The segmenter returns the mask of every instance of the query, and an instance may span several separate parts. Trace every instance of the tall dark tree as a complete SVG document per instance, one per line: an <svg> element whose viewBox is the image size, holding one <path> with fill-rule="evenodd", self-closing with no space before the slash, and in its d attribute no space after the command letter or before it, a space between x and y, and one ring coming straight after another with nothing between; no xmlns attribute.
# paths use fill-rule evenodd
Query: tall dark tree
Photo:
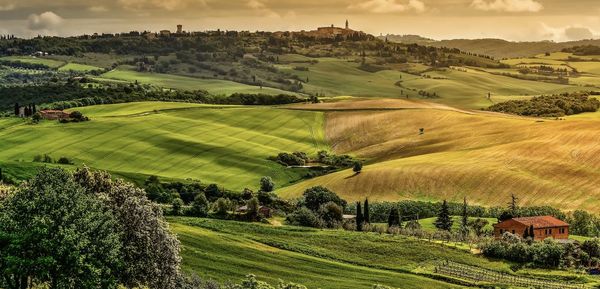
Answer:
<svg viewBox="0 0 600 289"><path fill-rule="evenodd" d="M20 107L18 103L15 103L14 110L14 112L15 116L19 116L20 111Z"/></svg>
<svg viewBox="0 0 600 289"><path fill-rule="evenodd" d="M366 198L364 204L364 213L363 215L364 219L364 223L369 224L370 222L370 214L368 198Z"/></svg>
<svg viewBox="0 0 600 289"><path fill-rule="evenodd" d="M529 229L529 236L531 239L535 239L535 234L533 225L531 225Z"/></svg>
<svg viewBox="0 0 600 289"><path fill-rule="evenodd" d="M509 208L510 212L513 217L517 217L519 216L518 207L517 203L518 199L514 194L511 194L511 201L509 204Z"/></svg>
<svg viewBox="0 0 600 289"><path fill-rule="evenodd" d="M401 227L401 222L398 209L397 207L393 207L392 209L391 207L388 217L388 227Z"/></svg>
<svg viewBox="0 0 600 289"><path fill-rule="evenodd" d="M525 228L525 230L523 234L523 239L526 239L530 237L529 234L529 228Z"/></svg>
<svg viewBox="0 0 600 289"><path fill-rule="evenodd" d="M436 220L435 221L435 227L441 230L450 231L452 227L453 223L453 221L450 215L449 209L449 205L445 199L442 204Z"/></svg>
<svg viewBox="0 0 600 289"><path fill-rule="evenodd" d="M461 228L467 228L468 226L468 206L466 197L464 197L462 209L461 216Z"/></svg>
<svg viewBox="0 0 600 289"><path fill-rule="evenodd" d="M359 202L357 202L356 211L356 230L358 231L362 231L363 229L363 223L364 221L362 212L361 203Z"/></svg>

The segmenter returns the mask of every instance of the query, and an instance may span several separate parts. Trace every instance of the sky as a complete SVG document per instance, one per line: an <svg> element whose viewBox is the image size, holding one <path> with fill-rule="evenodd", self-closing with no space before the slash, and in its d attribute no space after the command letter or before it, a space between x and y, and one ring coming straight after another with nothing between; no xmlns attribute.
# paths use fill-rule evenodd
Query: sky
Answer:
<svg viewBox="0 0 600 289"><path fill-rule="evenodd" d="M596 38L600 38L600 0L301 0L89 0L0 0L0 34L14 34L21 37L31 37L39 35L54 35L65 36L85 34L126 32L133 30L145 31L174 30L177 24L183 24L186 31L221 30L277 31L296 30L310 30L320 26L342 26L348 18L351 28L376 35L385 34L414 34L439 40L448 39L500 38L515 41L538 41L542 40L563 41Z"/></svg>

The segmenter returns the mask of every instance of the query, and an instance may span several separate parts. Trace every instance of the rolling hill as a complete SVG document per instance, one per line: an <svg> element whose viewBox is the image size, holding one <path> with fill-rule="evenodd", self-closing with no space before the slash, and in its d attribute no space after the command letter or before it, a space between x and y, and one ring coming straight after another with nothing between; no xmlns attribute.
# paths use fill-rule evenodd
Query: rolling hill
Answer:
<svg viewBox="0 0 600 289"><path fill-rule="evenodd" d="M313 109L319 110L326 105L331 111L326 113L326 135L335 152L353 154L367 161L362 173L355 175L350 169L302 182L278 191L284 197L298 197L306 188L317 185L323 185L333 190L349 201L364 199L392 201L402 199L415 199L437 201L444 199L460 202L465 195L472 203L494 206L504 205L512 192L519 196L521 205L549 205L566 210L581 209L598 212L598 198L600 191L596 181L600 175L600 149L597 145L600 132L598 113L570 117L562 121L531 119L474 111L459 111L441 108L409 108L392 110L380 111L361 111L361 101L351 105L341 102L336 110L336 104L325 104L313 105ZM424 135L419 135L419 128L425 129ZM372 107L373 103L366 102L365 108Z"/></svg>
<svg viewBox="0 0 600 289"><path fill-rule="evenodd" d="M230 189L240 190L246 187L255 188L261 176L271 176L280 187L301 177L302 171L287 169L266 158L283 151L298 150L314 153L326 148L323 131L323 114L319 112L293 111L270 108L227 107L191 104L154 102L95 106L79 109L93 120L88 122L64 124L47 121L37 125L30 125L18 119L8 119L0 121L0 159L6 162L31 162L36 154L47 154L56 159L63 156L70 158L78 165L85 164L94 168L121 173L152 175L181 180L192 178L207 183L216 183Z"/></svg>

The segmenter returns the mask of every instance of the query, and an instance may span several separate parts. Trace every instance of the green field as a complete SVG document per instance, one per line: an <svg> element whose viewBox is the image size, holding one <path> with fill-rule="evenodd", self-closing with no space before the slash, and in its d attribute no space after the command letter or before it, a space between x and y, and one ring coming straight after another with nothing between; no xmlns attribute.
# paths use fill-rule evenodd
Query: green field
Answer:
<svg viewBox="0 0 600 289"><path fill-rule="evenodd" d="M337 230L323 230L295 227L276 227L265 225L192 218L169 219L173 229L183 244L183 264L184 270L198 273L202 276L221 281L241 279L244 275L252 273L269 282L276 283L278 279L300 283L313 288L369 288L374 284L382 284L399 288L456 288L456 286L426 278L417 274L431 272L435 262L446 258L467 264L482 266L508 272L508 265L501 262L492 262L464 251L445 246L402 237L383 236L376 234L367 234Z"/></svg>
<svg viewBox="0 0 600 289"><path fill-rule="evenodd" d="M420 98L418 91L425 91L431 94L436 93L438 97L425 100L464 108L477 108L488 107L495 102L522 97L585 90L581 87L572 85L565 85L535 81L524 80L485 72L480 70L468 69L461 71L450 69L444 69L423 73L426 77L409 74L393 70L384 70L376 72L369 72L359 69L358 63L336 58L318 58L318 64L294 63L277 66L281 70L298 75L302 79L306 79L310 81L304 85L304 91L308 93L317 93L329 96L348 95L363 97L397 97L405 98L407 93L411 99ZM298 71L293 68L297 66L307 67L309 71ZM492 93L492 101L487 100L488 93ZM293 61L299 57L289 57ZM401 87L395 85L399 80Z"/></svg>
<svg viewBox="0 0 600 289"><path fill-rule="evenodd" d="M282 94L297 94L290 92L268 87L259 87L225 80L213 79L204 79L166 74L152 73L145 73L133 71L126 68L121 68L102 74L97 80L114 80L132 82L138 81L140 83L153 85L168 88L188 90L205 90L214 95L228 96L234 93L265 94L275 95Z"/></svg>
<svg viewBox="0 0 600 289"><path fill-rule="evenodd" d="M41 64L47 66L51 68L58 68L64 65L66 63L61 61L44 58L35 57L31 56L9 56L5 57L1 57L0 60L6 60L24 62L22 63Z"/></svg>
<svg viewBox="0 0 600 289"><path fill-rule="evenodd" d="M57 70L62 71L67 71L86 72L98 70L102 70L102 68L94 66L82 64L74 63L69 63L61 67Z"/></svg>
<svg viewBox="0 0 600 289"><path fill-rule="evenodd" d="M434 223L437 218L433 217L434 218L430 218L420 219L419 222L423 230L428 231L436 231L437 229ZM484 231L493 231L493 224L497 223L497 219L495 218L481 218L488 221L488 225L484 226ZM453 216L452 218L454 222L453 223L452 230L455 231L459 230L460 226L461 218L460 216ZM470 217L469 220L472 220L477 219L476 217Z"/></svg>
<svg viewBox="0 0 600 289"><path fill-rule="evenodd" d="M0 121L0 159L6 162L31 162L36 154L49 154L55 159L64 156L74 160L77 165L85 164L94 168L107 170L120 174L131 174L154 175L175 179L198 179L206 183L216 183L231 189L240 190L245 187L256 188L261 176L271 176L280 187L300 178L304 171L284 168L266 158L282 152L303 151L314 154L319 150L328 148L324 140L323 113L317 112L292 111L274 108L257 108L212 106L192 104L153 102L95 106L80 109L92 118L90 122L63 124L53 121L45 121L37 125L31 125L19 120L9 119Z"/></svg>

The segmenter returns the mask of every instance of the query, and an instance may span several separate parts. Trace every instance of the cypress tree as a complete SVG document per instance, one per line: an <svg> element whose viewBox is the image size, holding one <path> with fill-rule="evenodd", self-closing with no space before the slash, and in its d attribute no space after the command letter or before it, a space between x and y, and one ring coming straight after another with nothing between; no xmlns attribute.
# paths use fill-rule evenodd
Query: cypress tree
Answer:
<svg viewBox="0 0 600 289"><path fill-rule="evenodd" d="M392 208L391 208L389 213L388 220L388 227L392 227L396 226L400 227L401 225L401 221L399 215L398 208L396 207Z"/></svg>
<svg viewBox="0 0 600 289"><path fill-rule="evenodd" d="M357 202L356 213L357 213L356 218L356 227L357 231L362 231L363 229L363 222L364 222L362 213L361 204L360 202Z"/></svg>
<svg viewBox="0 0 600 289"><path fill-rule="evenodd" d="M530 229L529 233L529 237L532 239L536 239L535 238L534 228L532 224L529 229Z"/></svg>
<svg viewBox="0 0 600 289"><path fill-rule="evenodd" d="M444 200L441 207L440 211L439 211L437 219L435 221L435 227L441 230L450 231L452 227L453 221L450 215L449 210L449 206L446 200Z"/></svg>
<svg viewBox="0 0 600 289"><path fill-rule="evenodd" d="M37 111L36 105L34 104L32 104L32 114L35 114Z"/></svg>
<svg viewBox="0 0 600 289"><path fill-rule="evenodd" d="M364 203L364 212L363 217L364 215L364 223L369 224L370 222L370 212L369 207L368 198L367 198Z"/></svg>
<svg viewBox="0 0 600 289"><path fill-rule="evenodd" d="M15 103L14 110L15 116L19 116L20 108L19 104L17 103Z"/></svg>
<svg viewBox="0 0 600 289"><path fill-rule="evenodd" d="M463 202L461 224L461 228L464 229L468 228L468 207L466 197L465 197Z"/></svg>
<svg viewBox="0 0 600 289"><path fill-rule="evenodd" d="M530 237L529 234L529 228L526 228L523 235L523 239L526 239Z"/></svg>

